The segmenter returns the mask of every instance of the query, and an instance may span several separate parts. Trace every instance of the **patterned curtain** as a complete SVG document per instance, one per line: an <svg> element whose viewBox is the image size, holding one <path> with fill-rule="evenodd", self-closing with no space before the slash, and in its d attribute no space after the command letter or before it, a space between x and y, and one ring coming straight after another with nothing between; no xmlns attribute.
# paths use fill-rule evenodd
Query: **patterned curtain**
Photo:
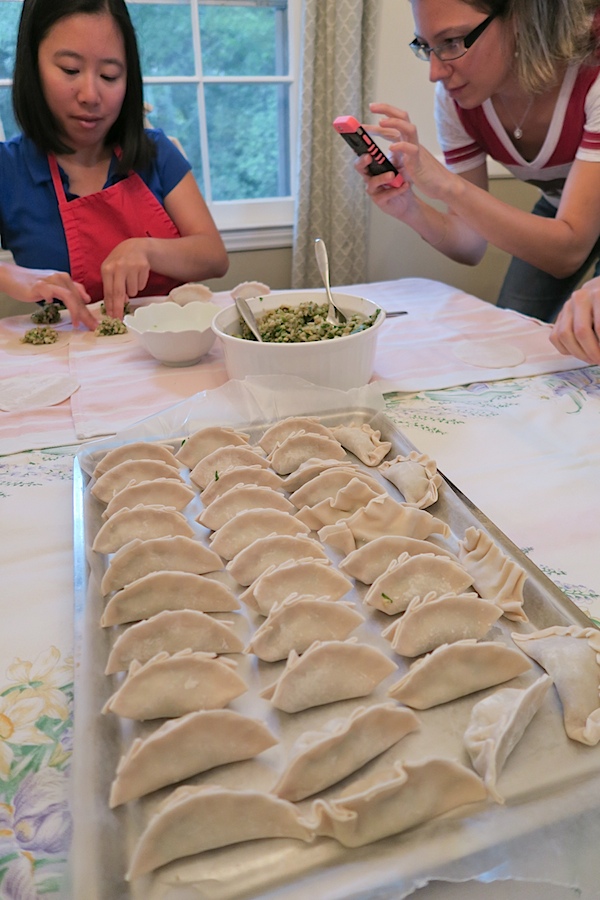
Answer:
<svg viewBox="0 0 600 900"><path fill-rule="evenodd" d="M372 98L377 0L303 0L303 35L297 199L292 268L292 287L297 288L321 286L321 282L314 254L314 238L319 237L325 241L329 254L330 276L333 286L366 281L368 204L362 181L354 170L355 155L333 128L331 123L339 115L353 115L362 122L368 117L368 103Z"/></svg>

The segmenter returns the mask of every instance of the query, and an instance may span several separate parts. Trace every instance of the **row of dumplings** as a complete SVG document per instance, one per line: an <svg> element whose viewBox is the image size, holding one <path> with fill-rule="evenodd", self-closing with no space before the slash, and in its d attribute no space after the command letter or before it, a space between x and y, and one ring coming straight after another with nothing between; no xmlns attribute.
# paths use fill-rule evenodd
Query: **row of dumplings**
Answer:
<svg viewBox="0 0 600 900"><path fill-rule="evenodd" d="M426 539L433 534L448 535L447 526L423 510L436 499L440 479L433 462L416 454L381 463L391 446L367 426L348 427L336 437L320 423L305 418L285 421L264 434L259 445L264 455L248 445L248 436L229 429L204 429L185 442L178 454L147 461L152 450L130 446L104 458L94 474L93 494L105 504L105 525L121 514L114 542L94 544L98 552L113 553L102 582L102 593L110 596L101 623L106 626L138 621L119 636L111 651L106 672L130 671L105 708L120 715L169 719L146 740L137 739L120 762L110 801L114 806L218 765L264 752L278 740L261 723L222 707L248 689L232 661L217 654L252 652L265 661L287 660L285 673L262 695L290 713L307 708L304 671L326 673L308 699L308 705L325 704L348 694L348 673L366 673L371 690L397 668L384 653L348 637L365 620L353 605L342 600L356 579L370 585L365 603L390 615L401 614L384 633L396 653L414 657L432 650L389 694L419 709L453 698L434 694L449 664L469 674L462 693L487 687L481 671L497 685L530 667L522 654L497 642L479 642L502 613L522 621L522 575L491 564L496 549L482 533L466 535L460 549L470 566ZM191 785L174 791L153 817L137 848L128 877L134 877L180 855L283 831L268 822L280 814L298 832L299 812L281 806L315 793L342 779L396 742L399 728L405 735L419 726L412 710L386 703L366 708L299 745L271 795L246 797L262 809L247 818L225 812L241 793ZM417 808L415 821L404 826L361 807L359 828L343 829L349 801L314 800L313 821L301 823L305 840L326 833L350 847L392 833L454 806L458 791L442 791L438 809ZM481 800L486 794L475 774L448 760L429 760L421 767L401 766L384 778L385 792L424 777L425 769L466 788L466 796ZM198 836L192 849L169 856L168 829L176 808L178 823L187 815L199 822L210 807L210 835ZM210 613L239 610L240 602L265 619L245 647L229 623L212 618ZM144 518L144 507L178 512L190 530L155 536L152 512ZM521 710L512 738L532 717L545 679L537 690L513 691L512 706ZM199 691L189 711L164 698L194 670ZM344 447L395 484L407 503L393 502L379 481L349 461ZM183 480L181 465L189 468L189 481L199 488L203 509L192 528L182 511L197 495ZM446 641L444 630L472 620L477 621L477 636ZM477 766L477 757L490 742L478 739L470 756L494 793L491 761ZM151 522L146 532L122 529L124 513L137 511L138 522ZM333 758L332 740L344 745L348 762L327 775ZM322 542L347 553L337 569L329 563ZM239 596L214 574L224 571L246 589ZM218 726L236 730L239 738L207 739L220 733ZM232 837L231 828L243 817L251 831ZM483 596L494 596L496 604L462 591L474 585ZM188 640L212 650L176 649ZM234 746L248 755L230 758L225 748ZM198 525L212 532L207 542L199 541ZM423 703L423 677L434 693ZM302 769L312 772L313 783L303 783ZM221 815L224 833L211 824ZM174 766L169 746L179 748ZM200 746L208 756L195 762Z"/></svg>

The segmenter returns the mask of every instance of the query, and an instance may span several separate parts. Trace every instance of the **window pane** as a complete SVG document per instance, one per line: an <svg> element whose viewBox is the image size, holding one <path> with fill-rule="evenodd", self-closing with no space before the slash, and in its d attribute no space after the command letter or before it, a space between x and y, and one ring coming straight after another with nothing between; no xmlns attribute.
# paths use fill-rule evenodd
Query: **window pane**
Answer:
<svg viewBox="0 0 600 900"><path fill-rule="evenodd" d="M14 65L14 61L18 24L22 7L22 3L15 0L6 0L6 2L2 2L0 10L1 14L0 29L0 78L12 78Z"/></svg>
<svg viewBox="0 0 600 900"><path fill-rule="evenodd" d="M189 2L176 4L152 3L131 3L127 5L136 31L144 76L153 76L194 75L195 71L190 6Z"/></svg>
<svg viewBox="0 0 600 900"><path fill-rule="evenodd" d="M0 118L6 139L10 138L17 135L19 131L15 122L12 107L11 89L3 86L0 90Z"/></svg>
<svg viewBox="0 0 600 900"><path fill-rule="evenodd" d="M287 74L287 60L281 53L282 47L287 47L287 39L278 33L285 23L285 13L279 10L263 7L254 8L229 3L222 6L199 6L203 68L204 76L237 76L278 75Z"/></svg>
<svg viewBox="0 0 600 900"><path fill-rule="evenodd" d="M211 177L212 199L216 201L288 196L290 192L288 124L288 86L268 84L212 84L205 87L209 149L211 161Z"/></svg>
<svg viewBox="0 0 600 900"><path fill-rule="evenodd" d="M171 137L175 137L180 143L191 165L200 189L204 192L202 161L199 140L198 105L195 84L154 84L146 85L144 91L145 101L154 108L147 116L151 126L155 128L160 128Z"/></svg>

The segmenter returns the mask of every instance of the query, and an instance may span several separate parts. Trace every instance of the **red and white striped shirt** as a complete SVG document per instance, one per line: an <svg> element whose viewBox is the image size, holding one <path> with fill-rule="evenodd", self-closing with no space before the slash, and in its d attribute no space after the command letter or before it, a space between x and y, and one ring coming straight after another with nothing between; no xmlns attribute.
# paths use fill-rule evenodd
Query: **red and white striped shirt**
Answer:
<svg viewBox="0 0 600 900"><path fill-rule="evenodd" d="M462 109L449 96L439 81L436 86L435 115L439 140L447 167L453 172L462 173L484 164L487 156L503 165L517 179L537 186L552 205L558 207L564 184L575 159L600 162L600 66L578 65L568 69L563 82L544 143L536 157L530 161L524 160L501 124L490 99L474 109Z"/></svg>

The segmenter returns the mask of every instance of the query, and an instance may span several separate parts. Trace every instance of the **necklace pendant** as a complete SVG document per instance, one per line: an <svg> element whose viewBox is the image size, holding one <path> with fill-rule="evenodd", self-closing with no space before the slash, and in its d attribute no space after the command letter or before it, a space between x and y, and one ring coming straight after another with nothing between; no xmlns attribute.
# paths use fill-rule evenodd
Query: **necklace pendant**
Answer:
<svg viewBox="0 0 600 900"><path fill-rule="evenodd" d="M521 127L517 126L514 130L513 134L514 138L518 140L522 138L523 132Z"/></svg>

